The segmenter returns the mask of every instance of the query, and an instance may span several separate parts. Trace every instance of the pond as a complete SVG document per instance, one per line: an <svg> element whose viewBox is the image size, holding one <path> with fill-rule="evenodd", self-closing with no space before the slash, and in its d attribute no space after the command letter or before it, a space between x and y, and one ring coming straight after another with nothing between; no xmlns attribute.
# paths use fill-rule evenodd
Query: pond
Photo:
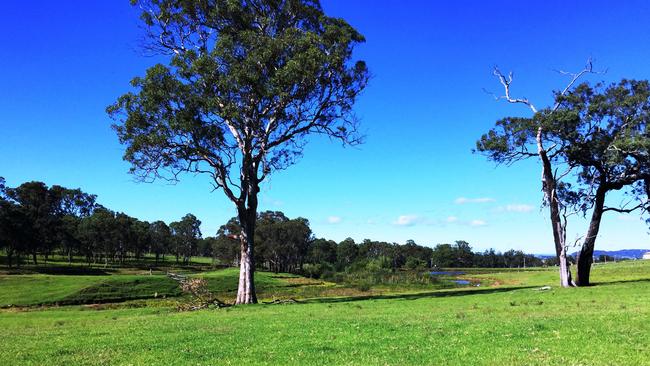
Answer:
<svg viewBox="0 0 650 366"><path fill-rule="evenodd" d="M430 275L435 276L454 276L461 275L465 274L465 272L459 271L432 271L431 270ZM450 281L454 283L457 285L463 285L461 286L471 285L471 283L469 280L457 279L453 279Z"/></svg>

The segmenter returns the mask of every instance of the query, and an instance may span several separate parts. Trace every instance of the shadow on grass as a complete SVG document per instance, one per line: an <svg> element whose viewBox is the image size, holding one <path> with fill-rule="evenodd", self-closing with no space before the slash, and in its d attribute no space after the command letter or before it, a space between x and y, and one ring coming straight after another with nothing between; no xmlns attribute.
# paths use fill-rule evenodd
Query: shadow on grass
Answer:
<svg viewBox="0 0 650 366"><path fill-rule="evenodd" d="M12 275L29 274L67 275L91 276L95 275L99 276L104 275L109 275L116 270L110 269L76 266L25 266L19 268L15 267L6 269L6 274Z"/></svg>
<svg viewBox="0 0 650 366"><path fill-rule="evenodd" d="M102 265L92 264L94 265L60 264L37 264L39 265L28 264L17 267L0 266L0 273L8 275L42 274L53 275L101 276L104 275L117 274L126 271L154 271L158 272L179 271L186 273L198 273L223 269L228 267L220 265L176 264L161 263L157 265L155 263L137 262L128 262L122 265L114 264L106 268Z"/></svg>
<svg viewBox="0 0 650 366"><path fill-rule="evenodd" d="M603 286L619 284L631 283L635 283L650 282L650 278L645 278L641 279L620 280L613 281L593 282L588 286L584 286L587 287Z"/></svg>
<svg viewBox="0 0 650 366"><path fill-rule="evenodd" d="M523 289L537 288L540 286L519 286L515 287L493 288L454 290L443 290L423 292L413 293L391 294L381 295L353 296L342 297L322 298L310 299L298 301L300 303L331 303L348 302L370 300L396 299L411 300L415 300L425 298L436 298L462 296L498 293L508 292Z"/></svg>

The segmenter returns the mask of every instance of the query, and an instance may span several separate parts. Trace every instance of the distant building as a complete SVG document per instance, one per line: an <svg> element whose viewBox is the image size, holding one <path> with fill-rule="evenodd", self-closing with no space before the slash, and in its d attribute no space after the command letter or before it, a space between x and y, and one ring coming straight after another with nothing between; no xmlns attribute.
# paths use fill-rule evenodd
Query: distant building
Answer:
<svg viewBox="0 0 650 366"><path fill-rule="evenodd" d="M647 252L643 254L642 259L645 260L650 260L650 252Z"/></svg>

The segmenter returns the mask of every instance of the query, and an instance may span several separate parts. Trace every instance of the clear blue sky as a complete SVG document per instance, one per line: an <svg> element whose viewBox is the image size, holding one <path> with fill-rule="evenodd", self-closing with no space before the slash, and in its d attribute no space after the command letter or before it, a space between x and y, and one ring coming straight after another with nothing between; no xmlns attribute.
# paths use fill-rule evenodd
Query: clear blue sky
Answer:
<svg viewBox="0 0 650 366"><path fill-rule="evenodd" d="M366 36L368 42L358 48L357 56L367 61L374 77L356 108L367 134L367 143L359 148L343 148L324 139L313 139L301 161L288 170L275 175L261 192L261 209L283 210L289 217L308 217L317 236L341 240L347 237L403 242L409 238L427 246L464 238L476 248L519 249L539 253L553 252L546 212L540 209L539 170L535 162L500 168L470 152L476 139L501 116L527 114L525 108L497 103L481 89L500 90L490 71L493 64L515 72L514 93L528 97L540 106L550 103L551 91L564 85L566 80L552 69L579 70L589 56L594 58L596 67L610 70L597 80L613 81L624 78L650 79L650 2L640 1L529 2L425 1L357 1L323 0L326 13L344 18ZM0 172L11 186L32 179L81 189L98 195L101 204L142 219L172 221L191 211L203 221L203 235L213 235L218 227L236 212L220 191L212 193L206 177L185 176L178 185L134 183L121 157L123 151L103 110L128 88L129 80L157 61L143 56L138 47L142 34L136 14L127 0L97 1L54 1L6 2L0 22ZM608 214L597 246L601 249L650 247L647 228L639 218ZM570 227L569 240L583 234L585 220L575 220Z"/></svg>

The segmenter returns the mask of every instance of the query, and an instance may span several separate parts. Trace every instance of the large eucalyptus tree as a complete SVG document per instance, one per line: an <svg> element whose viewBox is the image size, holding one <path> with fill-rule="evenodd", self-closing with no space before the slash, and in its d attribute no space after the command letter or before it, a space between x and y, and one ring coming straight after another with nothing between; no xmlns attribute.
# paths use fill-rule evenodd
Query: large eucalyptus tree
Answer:
<svg viewBox="0 0 650 366"><path fill-rule="evenodd" d="M603 214L609 211L628 213L635 211L647 212L649 207L650 177L650 87L649 81L624 80L610 85L599 84L591 85L584 83L567 93L556 97L559 107L553 115L543 110L537 118L549 127L550 134L563 145L561 150L568 166L574 170L575 183L566 199L575 211L590 215L589 225L584 236L580 238L581 247L578 253L576 284L580 286L590 285L590 272L596 240L598 236ZM623 191L625 199L606 206L606 196L612 191Z"/></svg>
<svg viewBox="0 0 650 366"><path fill-rule="evenodd" d="M359 94L366 86L369 75L364 61L352 61L354 46L364 41L363 36L342 19L326 16L317 0L131 0L142 10L141 17L147 30L147 48L168 56L168 65L158 64L148 69L144 77L137 77L131 82L135 90L124 95L107 110L117 122L114 126L121 142L126 145L125 159L132 164L131 171L144 180L163 178L175 180L182 172L204 173L210 176L215 188L220 188L235 205L241 225L240 276L236 304L256 303L254 283L254 235L260 185L271 173L292 165L300 156L310 134L322 134L346 144L356 144L361 142L352 108Z"/></svg>
<svg viewBox="0 0 650 366"><path fill-rule="evenodd" d="M650 185L650 84L646 81L623 80L618 83L609 85L584 83L574 86L578 77L592 71L590 63L581 73L574 74L570 84L563 90L555 93L555 102L553 106L538 110L528 100L511 98L509 93L510 79L496 72L506 89L506 99L511 102L527 104L534 113L531 117L509 117L498 121L495 127L477 142L477 150L486 154L491 159L498 162L511 163L533 157L539 157L542 165L542 187L545 203L549 208L557 255L560 262L561 286L590 285L590 272L595 244L599 232L603 214L608 211L627 213L637 210L648 211ZM567 259L567 216L576 213L591 214L587 233L577 240L581 245L577 261L577 279L573 282ZM606 206L606 196L609 192L623 190L630 198L612 206Z"/></svg>

